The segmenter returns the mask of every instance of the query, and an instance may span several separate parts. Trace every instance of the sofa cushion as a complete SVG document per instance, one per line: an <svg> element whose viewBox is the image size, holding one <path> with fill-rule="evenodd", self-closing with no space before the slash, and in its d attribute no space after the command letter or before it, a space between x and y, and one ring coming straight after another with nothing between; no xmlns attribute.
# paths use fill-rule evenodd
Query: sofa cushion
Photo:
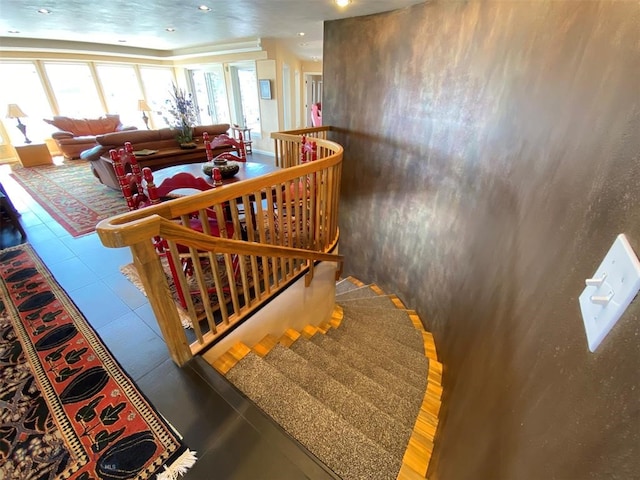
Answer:
<svg viewBox="0 0 640 480"><path fill-rule="evenodd" d="M117 131L118 127L121 125L119 115L108 115L96 119L78 118L72 118L64 116L54 116L52 120L44 119L45 122L63 131L70 132L77 136L97 135Z"/></svg>

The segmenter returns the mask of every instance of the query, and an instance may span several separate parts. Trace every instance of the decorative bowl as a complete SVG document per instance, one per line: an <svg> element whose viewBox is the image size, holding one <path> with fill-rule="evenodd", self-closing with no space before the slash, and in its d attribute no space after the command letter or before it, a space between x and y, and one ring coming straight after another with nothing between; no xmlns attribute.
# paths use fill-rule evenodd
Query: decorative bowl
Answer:
<svg viewBox="0 0 640 480"><path fill-rule="evenodd" d="M213 162L205 162L202 166L202 170L206 175L211 176L213 175L213 169L218 167L223 178L230 178L237 174L239 170L239 164L234 162L228 162L223 165L214 164Z"/></svg>

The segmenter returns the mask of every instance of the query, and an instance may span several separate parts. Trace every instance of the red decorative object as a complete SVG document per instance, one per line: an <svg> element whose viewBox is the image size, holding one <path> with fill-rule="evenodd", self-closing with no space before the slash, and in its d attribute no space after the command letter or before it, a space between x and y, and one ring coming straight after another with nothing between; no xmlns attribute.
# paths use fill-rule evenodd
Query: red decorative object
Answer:
<svg viewBox="0 0 640 480"><path fill-rule="evenodd" d="M222 181L222 176L221 172L219 168L214 168L213 171L213 175L212 175L214 182L215 186L221 186L223 182Z"/></svg>

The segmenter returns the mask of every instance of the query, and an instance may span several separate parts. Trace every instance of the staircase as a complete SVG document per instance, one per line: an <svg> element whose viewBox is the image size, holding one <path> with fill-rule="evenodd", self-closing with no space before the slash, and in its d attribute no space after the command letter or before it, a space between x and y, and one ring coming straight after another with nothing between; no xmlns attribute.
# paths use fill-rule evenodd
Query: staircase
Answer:
<svg viewBox="0 0 640 480"><path fill-rule="evenodd" d="M212 358L205 353L202 357L342 479L404 479L425 478L432 450L440 406L442 365L438 362L433 337L425 331L416 313L406 309L398 297L384 294L376 285L366 285L349 276L336 284L336 306L331 320L326 324L306 327L301 331L289 330L280 338L268 336L252 347L239 343L220 357Z"/></svg>

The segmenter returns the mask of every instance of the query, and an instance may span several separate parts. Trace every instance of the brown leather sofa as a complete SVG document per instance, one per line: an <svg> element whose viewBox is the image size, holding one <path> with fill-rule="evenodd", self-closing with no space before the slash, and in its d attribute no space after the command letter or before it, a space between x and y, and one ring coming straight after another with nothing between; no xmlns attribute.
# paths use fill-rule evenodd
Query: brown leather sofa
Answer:
<svg viewBox="0 0 640 480"><path fill-rule="evenodd" d="M96 137L97 146L81 153L81 158L90 162L93 173L101 183L120 191L120 186L114 171L112 162L109 154L110 150L123 148L125 142L131 142L134 152L149 150L154 152L147 155L136 153L136 160L140 167L150 167L152 171L169 166L207 161L205 148L202 138L204 132L208 133L211 140L218 135L226 133L229 129L230 124L195 126L193 137L196 147L191 149L181 149L176 138L176 131L169 128L154 130L138 130L104 134ZM214 148L212 152L215 157L221 153L236 150L233 145L222 145Z"/></svg>
<svg viewBox="0 0 640 480"><path fill-rule="evenodd" d="M54 116L53 119L44 119L45 122L59 129L51 135L60 150L67 159L79 159L81 152L97 145L96 136L112 132L128 131L138 129L134 126L123 126L118 115L108 115L95 119L79 119L62 116Z"/></svg>

